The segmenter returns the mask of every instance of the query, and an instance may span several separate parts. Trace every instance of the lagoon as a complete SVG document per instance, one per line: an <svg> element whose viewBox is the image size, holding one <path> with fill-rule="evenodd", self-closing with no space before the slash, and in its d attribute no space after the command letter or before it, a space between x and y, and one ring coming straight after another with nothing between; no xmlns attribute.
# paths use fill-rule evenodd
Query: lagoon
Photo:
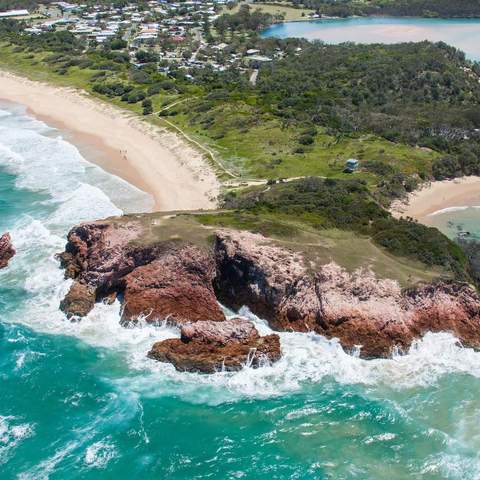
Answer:
<svg viewBox="0 0 480 480"><path fill-rule="evenodd" d="M375 43L391 44L405 42L416 42L427 40L435 42L442 41L465 52L468 58L480 62L480 19L435 19L392 17L355 17L344 19L325 19L314 21L288 22L274 25L262 32L263 38L274 37L280 38L301 37L310 40L321 40L329 44L337 44L345 42L353 42L366 44Z"/></svg>

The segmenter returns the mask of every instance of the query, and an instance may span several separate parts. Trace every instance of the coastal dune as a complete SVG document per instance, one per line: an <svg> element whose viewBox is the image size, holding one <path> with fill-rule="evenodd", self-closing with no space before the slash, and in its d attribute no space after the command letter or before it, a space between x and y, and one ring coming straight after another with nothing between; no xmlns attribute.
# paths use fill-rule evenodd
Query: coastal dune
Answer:
<svg viewBox="0 0 480 480"><path fill-rule="evenodd" d="M29 113L68 134L72 143L76 145L86 158L151 195L154 201L153 210L182 210L214 208L219 190L219 184L214 173L201 154L176 134L147 123L137 116L93 98L86 93L72 88L59 87L33 81L0 71L0 100L18 103L27 107Z"/></svg>

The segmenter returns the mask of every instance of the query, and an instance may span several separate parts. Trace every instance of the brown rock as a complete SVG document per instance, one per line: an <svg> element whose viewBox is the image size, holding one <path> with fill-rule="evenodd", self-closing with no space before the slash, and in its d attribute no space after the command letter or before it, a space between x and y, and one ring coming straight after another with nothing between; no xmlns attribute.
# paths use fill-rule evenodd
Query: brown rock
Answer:
<svg viewBox="0 0 480 480"><path fill-rule="evenodd" d="M252 322L239 318L235 318L227 321L219 322L205 321L194 323L189 323L182 326L181 331L181 339L185 344L193 340L205 343L211 343L219 345L226 345L233 342L246 342L255 341L259 336L258 332Z"/></svg>
<svg viewBox="0 0 480 480"><path fill-rule="evenodd" d="M268 239L247 232L217 232L215 248L218 275L214 284L220 301L228 307L237 309L243 305L247 306L256 314L264 318L276 329L305 332L315 331L329 338L338 338L344 348L350 350L361 346L361 356L366 358L389 356L395 348L406 350L414 340L429 332L449 331L468 347L480 348L480 298L474 289L468 285L452 281L443 281L403 291L396 281L377 279L371 270L360 269L350 274L335 263L324 265L315 272L309 271L300 255L268 244Z"/></svg>
<svg viewBox="0 0 480 480"><path fill-rule="evenodd" d="M91 285L97 289L100 296L103 291L107 294L116 289L121 279L138 266L145 265L158 258L162 250L168 249L168 245L160 244L150 244L134 243L142 235L142 230L138 223L125 221L118 225L111 221L86 223L75 227L68 233L68 241L64 252L58 255L67 277L76 279L82 283Z"/></svg>
<svg viewBox="0 0 480 480"><path fill-rule="evenodd" d="M172 241L147 242L145 231L145 225L135 217L129 217L81 224L70 231L65 251L58 256L67 276L75 279L80 283L94 289L97 300L114 299L116 294L121 294L119 298L123 300L123 321L130 321L142 315L151 321L168 319L176 323L201 320L215 320L220 321L225 319L214 294L212 283L216 273L215 261L211 252Z"/></svg>
<svg viewBox="0 0 480 480"><path fill-rule="evenodd" d="M67 318L76 318L85 316L93 309L95 302L95 290L91 287L75 281L67 294L60 304L60 309L66 314Z"/></svg>
<svg viewBox="0 0 480 480"><path fill-rule="evenodd" d="M174 323L180 323L205 320L224 321L225 317L216 299L213 289L212 283L216 273L214 260L211 254L194 246L186 246L179 248L175 248L149 264L135 269L124 278L124 309L122 318L125 322L145 314L147 321L168 320Z"/></svg>
<svg viewBox="0 0 480 480"><path fill-rule="evenodd" d="M102 300L104 304L108 305L112 305L116 300L118 295L116 294L118 293L114 291L104 296Z"/></svg>
<svg viewBox="0 0 480 480"><path fill-rule="evenodd" d="M10 234L5 232L0 238L0 269L7 267L10 260L16 253L16 251L12 244Z"/></svg>
<svg viewBox="0 0 480 480"><path fill-rule="evenodd" d="M205 373L214 373L220 371L238 371L246 365L256 368L270 362L278 361L281 356L279 336L275 334L260 337L257 331L251 322L240 319L235 319L222 322L200 322L183 326L180 339L170 339L155 343L148 354L150 358L163 362L172 363L178 371L183 371Z"/></svg>

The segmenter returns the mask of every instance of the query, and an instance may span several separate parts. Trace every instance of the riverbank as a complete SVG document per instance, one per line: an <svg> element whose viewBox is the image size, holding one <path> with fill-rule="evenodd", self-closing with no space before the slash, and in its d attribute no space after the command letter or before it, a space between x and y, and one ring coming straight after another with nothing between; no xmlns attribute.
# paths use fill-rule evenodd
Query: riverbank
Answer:
<svg viewBox="0 0 480 480"><path fill-rule="evenodd" d="M214 173L199 152L185 142L175 134L146 123L141 118L93 98L86 93L70 88L58 87L39 82L35 82L0 70L0 100L12 102L24 105L32 115L67 134L69 138L89 160L97 164L110 173L118 176L151 195L154 200L154 210L182 210L215 208L219 188L219 184Z"/></svg>
<svg viewBox="0 0 480 480"><path fill-rule="evenodd" d="M463 51L469 60L478 61L480 57L479 40L480 32L480 18L436 18L385 16L376 15L363 17L327 18L298 21L290 21L274 24L261 32L262 38L304 38L311 41L320 40L327 44L335 45L350 42L361 44L393 44L409 42L422 42L426 40L433 42L444 42Z"/></svg>
<svg viewBox="0 0 480 480"><path fill-rule="evenodd" d="M408 195L406 201L400 201L392 203L391 212L396 217L411 217L425 224L432 224L432 215L446 209L456 209L462 207L480 205L480 176L469 176L451 180L437 181L426 184L420 189Z"/></svg>

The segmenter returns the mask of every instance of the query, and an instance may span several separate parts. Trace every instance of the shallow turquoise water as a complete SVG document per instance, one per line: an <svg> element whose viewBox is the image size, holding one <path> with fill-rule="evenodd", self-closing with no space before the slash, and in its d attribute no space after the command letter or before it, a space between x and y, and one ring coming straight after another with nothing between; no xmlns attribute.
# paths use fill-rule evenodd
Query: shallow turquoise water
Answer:
<svg viewBox="0 0 480 480"><path fill-rule="evenodd" d="M443 209L428 216L427 220L429 224L436 227L451 238L454 238L462 232L469 232L468 238L474 239L480 242L480 205L478 206L460 206Z"/></svg>
<svg viewBox="0 0 480 480"><path fill-rule="evenodd" d="M119 305L98 305L84 321L70 324L58 310L58 303L68 286L53 255L63 248L68 228L84 218L97 218L146 205L144 195L88 163L52 129L24 115L19 107L0 107L0 231L10 230L18 252L8 269L0 271L0 479L238 479L478 479L480 475L480 354L459 347L450 335L428 335L407 355L387 360L364 361L344 353L337 343L316 335L281 333L283 359L273 366L212 375L178 374L171 366L146 359L146 353L156 340L179 335L174 329L142 325L128 330L119 326ZM270 330L261 320L241 311L254 320L262 333Z"/></svg>
<svg viewBox="0 0 480 480"><path fill-rule="evenodd" d="M480 19L434 19L391 17L367 17L365 18L354 18L296 22L288 22L274 25L262 32L262 37L277 37L281 38L296 37L302 37L311 40L321 40L327 43L336 44L345 42L368 43L385 43L416 42L427 40L436 42L442 41L464 51L471 60L480 60Z"/></svg>

